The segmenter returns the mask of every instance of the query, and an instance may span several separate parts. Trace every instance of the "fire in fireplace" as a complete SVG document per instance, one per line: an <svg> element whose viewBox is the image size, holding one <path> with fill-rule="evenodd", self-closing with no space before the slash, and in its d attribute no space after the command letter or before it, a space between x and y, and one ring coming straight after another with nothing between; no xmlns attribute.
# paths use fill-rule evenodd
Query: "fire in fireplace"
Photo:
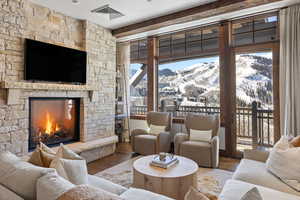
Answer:
<svg viewBox="0 0 300 200"><path fill-rule="evenodd" d="M57 145L61 143L67 143L74 142L79 140L79 122L80 100L79 98L29 98L30 106L29 135L29 150L33 150L40 141L50 146Z"/></svg>

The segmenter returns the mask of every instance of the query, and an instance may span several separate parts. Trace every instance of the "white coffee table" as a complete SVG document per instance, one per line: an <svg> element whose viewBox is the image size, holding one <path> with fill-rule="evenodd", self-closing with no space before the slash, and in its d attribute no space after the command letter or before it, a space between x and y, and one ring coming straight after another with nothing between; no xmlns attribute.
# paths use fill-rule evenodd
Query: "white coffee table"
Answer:
<svg viewBox="0 0 300 200"><path fill-rule="evenodd" d="M198 167L197 163L190 159L180 156L175 155L179 159L179 163L167 169L151 166L150 163L152 159L155 155L150 155L138 159L134 162L133 167L133 186L139 188L145 189L157 193L162 194L175 199L179 200L183 200L184 196L191 186L197 187L197 175Z"/></svg>

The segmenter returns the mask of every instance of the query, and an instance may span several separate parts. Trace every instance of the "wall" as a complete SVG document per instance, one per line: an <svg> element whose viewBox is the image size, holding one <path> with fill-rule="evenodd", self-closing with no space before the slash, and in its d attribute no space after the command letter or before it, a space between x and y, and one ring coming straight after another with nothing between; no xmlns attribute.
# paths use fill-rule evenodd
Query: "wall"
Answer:
<svg viewBox="0 0 300 200"><path fill-rule="evenodd" d="M114 96L115 90L116 40L109 31L99 26L86 21L79 20L71 18L32 3L26 0L0 0L0 81L23 83L24 71L24 38L28 38L71 48L88 51L87 85L95 88L93 101L91 101L89 90L68 91L56 89L53 85L48 89L46 83L42 89L36 88L35 84L20 91L19 99L11 105L7 105L7 99L8 89L0 89L0 151L8 150L23 156L28 152L28 121L29 115L28 108L29 102L28 97L81 97L81 141L89 141L114 135Z"/></svg>

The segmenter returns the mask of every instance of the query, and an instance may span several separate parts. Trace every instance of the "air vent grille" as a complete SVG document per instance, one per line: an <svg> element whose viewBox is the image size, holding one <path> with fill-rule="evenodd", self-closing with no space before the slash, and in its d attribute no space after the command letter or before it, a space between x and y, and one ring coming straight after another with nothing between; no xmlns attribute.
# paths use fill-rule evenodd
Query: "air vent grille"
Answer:
<svg viewBox="0 0 300 200"><path fill-rule="evenodd" d="M103 14L107 14L109 15L109 19L112 20L123 16L125 15L120 12L112 8L108 5L103 5L105 6L102 6L91 11L93 13Z"/></svg>

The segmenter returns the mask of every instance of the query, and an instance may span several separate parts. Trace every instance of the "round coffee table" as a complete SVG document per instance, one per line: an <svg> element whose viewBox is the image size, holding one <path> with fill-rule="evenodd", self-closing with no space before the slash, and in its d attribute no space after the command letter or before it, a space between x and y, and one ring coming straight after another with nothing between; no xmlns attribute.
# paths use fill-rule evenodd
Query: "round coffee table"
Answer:
<svg viewBox="0 0 300 200"><path fill-rule="evenodd" d="M150 163L152 159L155 155L150 155L138 159L134 162L133 167L133 186L139 188L140 188L164 195L179 200L183 200L185 195L191 186L197 187L197 175L198 167L197 163L190 159L181 156L177 156L179 163L167 169L151 166Z"/></svg>

